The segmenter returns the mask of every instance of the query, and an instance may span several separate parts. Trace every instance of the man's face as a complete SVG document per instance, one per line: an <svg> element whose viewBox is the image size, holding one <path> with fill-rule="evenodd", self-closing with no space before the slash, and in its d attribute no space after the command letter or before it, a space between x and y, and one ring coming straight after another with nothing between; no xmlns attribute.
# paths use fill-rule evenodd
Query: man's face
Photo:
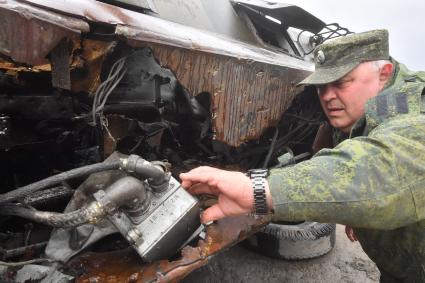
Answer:
<svg viewBox="0 0 425 283"><path fill-rule="evenodd" d="M379 68L372 62L366 62L361 64L341 79L332 83L317 86L318 93L321 105L332 126L346 133L349 133L353 125L364 113L367 100L377 95L384 85L381 77Z"/></svg>

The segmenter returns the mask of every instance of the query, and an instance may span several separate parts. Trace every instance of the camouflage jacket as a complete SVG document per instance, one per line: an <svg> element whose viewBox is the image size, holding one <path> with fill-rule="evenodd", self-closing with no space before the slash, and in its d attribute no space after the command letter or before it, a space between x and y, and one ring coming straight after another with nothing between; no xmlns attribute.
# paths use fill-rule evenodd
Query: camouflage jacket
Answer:
<svg viewBox="0 0 425 283"><path fill-rule="evenodd" d="M425 117L422 113L425 109L422 92L425 87L425 73L411 73L402 64L395 63L395 73L391 82L378 96L368 101L364 117L355 123L349 138L332 149L323 149L308 161L302 162L292 167L272 170L268 180L274 204L274 220L287 221L312 221L344 224L354 227L359 240L367 254L376 262L383 275L389 273L391 277L403 280L419 280L425 283Z"/></svg>

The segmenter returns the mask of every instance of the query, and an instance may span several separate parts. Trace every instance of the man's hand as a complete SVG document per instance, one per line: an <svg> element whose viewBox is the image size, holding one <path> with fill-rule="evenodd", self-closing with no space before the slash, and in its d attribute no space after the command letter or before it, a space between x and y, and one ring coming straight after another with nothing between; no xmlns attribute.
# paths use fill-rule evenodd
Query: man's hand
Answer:
<svg viewBox="0 0 425 283"><path fill-rule="evenodd" d="M345 232L349 240L353 242L358 240L354 232L353 228L349 226L345 226Z"/></svg>
<svg viewBox="0 0 425 283"><path fill-rule="evenodd" d="M210 207L203 213L201 221L205 223L223 218L229 216L233 216L247 214L253 211L254 205L254 201L252 184L250 178L240 172L227 171L205 166L194 169L186 173L179 174L182 181L182 186L187 189L191 193L195 195L204 194L212 194L218 196L218 203ZM266 194L268 207L272 208L271 198L268 187L266 185Z"/></svg>

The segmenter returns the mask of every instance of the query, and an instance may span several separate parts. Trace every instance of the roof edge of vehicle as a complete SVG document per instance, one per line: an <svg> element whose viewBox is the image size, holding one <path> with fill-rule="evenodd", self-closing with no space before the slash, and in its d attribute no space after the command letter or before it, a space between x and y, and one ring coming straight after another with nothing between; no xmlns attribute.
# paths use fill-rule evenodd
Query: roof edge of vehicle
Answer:
<svg viewBox="0 0 425 283"><path fill-rule="evenodd" d="M313 71L313 64L291 56L282 52L277 52L245 43L223 35L190 27L159 18L150 16L104 3L92 0L74 0L70 1L64 0L60 1L54 0L4 0L0 2L0 9L4 9L18 11L24 17L32 16L37 17L36 9L46 10L66 16L69 16L91 22L98 22L107 24L116 25L116 34L124 36L130 39L161 44L227 56L234 57L241 60L251 60L284 67L303 69L309 71ZM51 19L39 19L55 25L55 17ZM0 52L4 52L1 44L0 46Z"/></svg>

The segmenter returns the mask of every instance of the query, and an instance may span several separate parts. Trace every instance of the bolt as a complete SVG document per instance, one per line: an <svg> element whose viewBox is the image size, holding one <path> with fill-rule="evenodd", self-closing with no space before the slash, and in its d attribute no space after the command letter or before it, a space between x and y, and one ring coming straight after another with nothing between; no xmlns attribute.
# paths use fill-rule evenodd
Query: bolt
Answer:
<svg viewBox="0 0 425 283"><path fill-rule="evenodd" d="M130 243L138 245L142 242L141 241L142 236L140 232L140 231L134 228L130 230L129 230L126 236L127 239Z"/></svg>

